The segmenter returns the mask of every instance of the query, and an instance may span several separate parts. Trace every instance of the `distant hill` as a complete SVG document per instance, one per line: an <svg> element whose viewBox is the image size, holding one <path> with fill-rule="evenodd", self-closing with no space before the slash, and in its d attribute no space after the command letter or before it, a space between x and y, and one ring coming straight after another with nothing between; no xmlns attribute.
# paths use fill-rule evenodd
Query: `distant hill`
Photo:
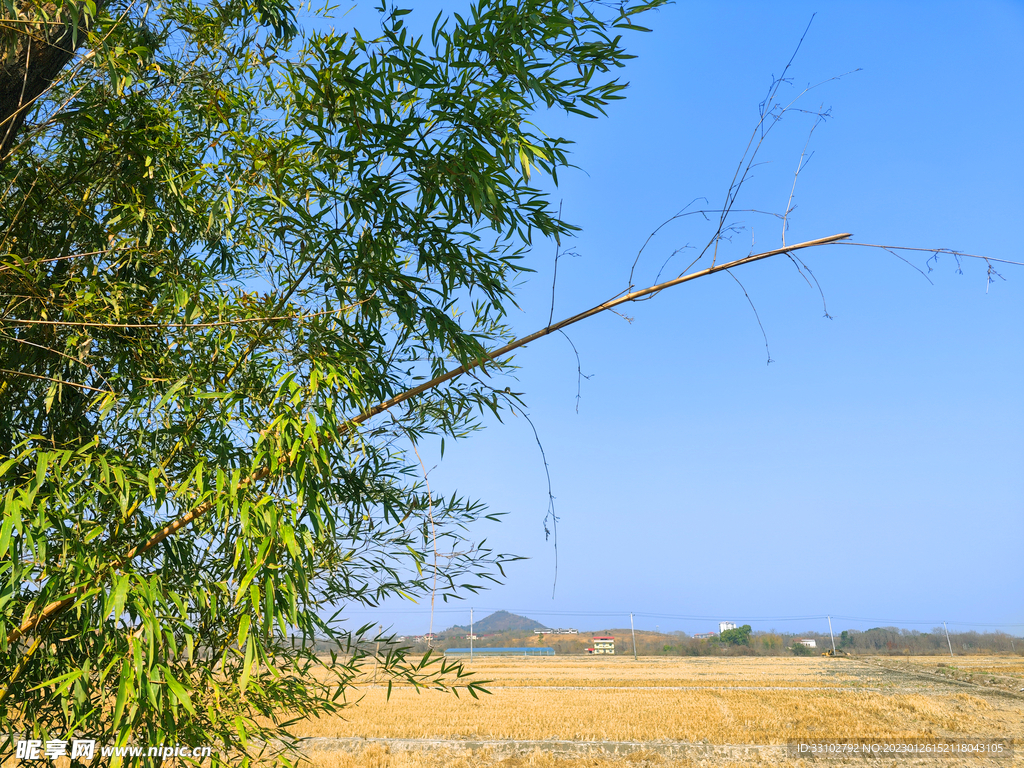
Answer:
<svg viewBox="0 0 1024 768"><path fill-rule="evenodd" d="M484 618L474 622L473 628L474 634L492 634L510 631L529 631L535 629L544 629L545 625L531 619L502 610L491 614ZM470 627L458 625L447 631L468 632Z"/></svg>

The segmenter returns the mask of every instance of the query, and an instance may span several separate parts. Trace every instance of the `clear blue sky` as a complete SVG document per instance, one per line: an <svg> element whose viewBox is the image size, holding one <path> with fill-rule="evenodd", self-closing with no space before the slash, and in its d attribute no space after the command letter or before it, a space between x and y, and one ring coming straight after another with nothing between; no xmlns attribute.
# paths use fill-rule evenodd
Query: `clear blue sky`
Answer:
<svg viewBox="0 0 1024 768"><path fill-rule="evenodd" d="M566 340L553 336L520 353L518 381L547 452L560 522L558 588L552 600L554 553L542 530L548 495L543 466L529 424L516 417L448 450L430 477L433 488L483 497L507 521L479 530L498 548L531 558L510 568L508 583L434 618L435 630L504 607L550 623L587 629L628 625L628 612L709 617L705 620L639 617L638 626L693 632L717 629L717 619L750 620L755 629L825 629L824 620L783 621L784 617L841 615L836 629L891 623L926 630L942 619L1024 635L1024 268L1007 266L989 287L984 263L965 263L962 275L948 256L934 265L933 284L886 252L842 246L806 253L834 319L824 319L820 298L785 260L771 260L736 271L757 307L775 361L767 366L763 336L740 288L725 274L692 283L625 310L633 322L608 314L570 330L588 379L576 414L576 360ZM773 74L780 73L813 12L818 13L791 72L794 89L860 68L806 96L805 108L832 107L832 118L813 133L813 157L799 179L788 242L849 231L861 242L948 248L1024 262L1020 228L1024 199L1024 3L903 3L858 1L849 3L681 3L645 18L653 34L631 36L628 96L601 122L541 115L541 125L575 138L574 161L584 170L566 173L556 194L568 219L584 228L574 246L581 256L560 261L555 318L583 309L623 290L636 251L651 230L697 196L721 202ZM810 121L795 114L779 127L738 207L783 210ZM544 243L529 258L537 273L523 285L515 327L525 334L548 322L553 245ZM705 241L710 228L692 219L660 234L641 263L638 282L651 278L672 249ZM747 227L724 252L733 258L778 246L782 230L776 220L740 215L734 219ZM403 633L427 631L425 607L405 604L353 617L382 622ZM926 255L907 255L923 268Z"/></svg>

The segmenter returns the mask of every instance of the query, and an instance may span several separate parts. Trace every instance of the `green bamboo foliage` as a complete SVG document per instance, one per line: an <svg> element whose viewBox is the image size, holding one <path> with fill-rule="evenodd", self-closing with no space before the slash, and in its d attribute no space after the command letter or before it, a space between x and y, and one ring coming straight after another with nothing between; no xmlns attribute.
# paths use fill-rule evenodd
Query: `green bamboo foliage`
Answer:
<svg viewBox="0 0 1024 768"><path fill-rule="evenodd" d="M344 608L397 596L455 598L499 578L510 558L473 539L472 525L489 514L479 501L429 491L407 446L429 436L461 438L475 430L480 411L500 411L504 400L480 377L462 377L359 424L352 417L458 364L476 361L510 337L504 321L523 252L535 238L570 235L534 179L566 166L568 141L535 127L548 107L595 117L623 91L613 72L628 58L618 35L658 2L614 10L599 2L483 0L463 15L438 16L429 35L415 36L405 26L407 11L385 4L372 34L336 33L316 18L300 29L295 8L278 1L74 5L7 5L7 15L27 22L55 12L75 23L76 55L37 102L0 167L0 622L1 757L13 751L13 733L44 739L95 738L100 744L210 744L216 765L245 765L278 752L290 721L347 707L353 679L374 647L371 628L344 625ZM388 647L380 665L391 681L479 693L460 667ZM328 660L293 638L331 638L340 650ZM8 31L1 42L10 56L25 41Z"/></svg>

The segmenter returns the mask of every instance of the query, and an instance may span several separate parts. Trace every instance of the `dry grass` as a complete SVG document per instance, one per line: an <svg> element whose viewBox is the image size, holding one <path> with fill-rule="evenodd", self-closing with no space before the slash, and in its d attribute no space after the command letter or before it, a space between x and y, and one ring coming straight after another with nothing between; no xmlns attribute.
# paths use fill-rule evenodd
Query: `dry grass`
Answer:
<svg viewBox="0 0 1024 768"><path fill-rule="evenodd" d="M537 750L525 755L503 756L486 751L471 753L465 750L443 749L413 752L391 751L380 745L373 745L358 753L326 752L310 752L310 759L315 768L649 768L695 768L703 764L699 761L667 759L653 752L639 752L621 757L594 755L578 756L554 755ZM715 762L716 768L742 768L751 764L749 760L738 761Z"/></svg>
<svg viewBox="0 0 1024 768"><path fill-rule="evenodd" d="M778 744L793 738L837 738L850 736L902 738L952 735L965 732L994 735L984 716L989 707L985 700L964 693L941 698L917 694L886 694L851 691L719 691L641 690L589 688L572 691L503 690L480 700L460 699L433 692L395 691L389 703L381 690L369 691L346 721L338 719L310 721L294 730L300 736L423 738L475 738L523 740L622 741L674 740L691 742Z"/></svg>
<svg viewBox="0 0 1024 768"><path fill-rule="evenodd" d="M478 699L397 687L388 701L383 687L370 685L372 674L364 679L345 718L308 720L292 730L295 736L501 741L644 742L643 749L618 756L585 747L565 755L522 745L517 755L502 747L470 750L455 744L406 751L395 744L370 743L357 751L330 750L322 743L310 745L308 755L313 768L693 768L704 766L731 768L754 764L785 766L847 765L846 761L806 761L787 758L779 747L789 740L861 739L1018 738L1024 734L1024 708L1020 699L1008 694L886 668L854 659L796 658L649 658L645 659L576 657L518 658L475 659L471 667L479 679L491 680L492 694ZM1007 675L1024 674L1020 657L958 657L947 662L937 657L903 657L900 663L933 671L943 662L963 670ZM722 745L759 745L765 748L741 759L730 757L677 758L658 754L659 742ZM988 765L987 761L942 759L943 768ZM1024 766L1024 751L1018 745L1016 757L997 766ZM928 763L903 758L893 764L905 768Z"/></svg>
<svg viewBox="0 0 1024 768"><path fill-rule="evenodd" d="M840 687L858 684L860 678L846 673L842 666L833 660L809 658L698 658L686 659L657 657L641 658L637 663L630 657L600 657L569 656L565 657L511 657L479 658L465 665L481 679L493 681L489 688L562 686L569 687L806 687ZM370 683L373 674L368 672L359 683Z"/></svg>
<svg viewBox="0 0 1024 768"><path fill-rule="evenodd" d="M783 744L792 738L904 738L970 736L997 738L1024 732L1024 716L1019 709L995 707L982 697L964 692L932 692L919 685L901 688L877 670L855 661L814 658L804 659L602 659L567 657L559 658L501 658L474 661L473 670L490 681L492 694L478 699L396 688L388 701L382 688L366 688L346 717L307 721L293 731L300 736L522 740L619 741L707 741L714 744Z"/></svg>
<svg viewBox="0 0 1024 768"><path fill-rule="evenodd" d="M974 673L988 673L1013 677L1024 677L1024 659L1019 656L1009 657L966 657L944 658L936 661L936 657L910 657L911 662L934 668L939 664L945 664L951 667Z"/></svg>
<svg viewBox="0 0 1024 768"><path fill-rule="evenodd" d="M801 768L816 768L854 765L893 768L913 768L938 765L942 768L988 768L1020 767L1021 758L995 763L974 759L943 758L939 762L906 758L895 760L838 760L816 761L773 756L765 757L757 756L738 759L719 758L697 759L667 758L652 752L640 752L620 757L597 755L555 755L538 750L518 756L503 756L483 751L473 753L463 750L438 749L427 752L394 752L376 744L358 753L321 752L310 755L314 768L711 768L747 768L752 765Z"/></svg>
<svg viewBox="0 0 1024 768"><path fill-rule="evenodd" d="M501 756L486 751L471 753L465 750L443 749L413 752L391 751L381 745L373 745L358 753L314 752L309 755L315 768L647 768L656 766L660 768L695 768L701 765L699 761L667 759L655 753L641 752L622 757L613 757L597 755L577 756L554 755L537 750L522 756ZM741 768L750 764L750 760L715 762L716 768Z"/></svg>

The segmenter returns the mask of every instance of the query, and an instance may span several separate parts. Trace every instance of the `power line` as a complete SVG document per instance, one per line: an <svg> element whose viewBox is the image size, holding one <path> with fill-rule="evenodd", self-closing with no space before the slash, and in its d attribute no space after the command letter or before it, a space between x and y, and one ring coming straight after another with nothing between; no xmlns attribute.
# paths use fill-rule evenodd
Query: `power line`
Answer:
<svg viewBox="0 0 1024 768"><path fill-rule="evenodd" d="M529 616L593 618L626 618L632 615L636 617L696 622L719 621L725 613L716 615L698 615L652 612L607 611L554 610L525 608L498 609L484 607L481 611L492 613L502 611ZM936 627L944 624L942 619L923 620L876 617L849 616L832 614L831 618L838 620L881 624L891 626L927 626ZM733 621L751 623L808 621L828 621L829 615L749 616L737 616L729 614ZM1013 627L1024 627L1024 622L986 622L946 620L946 625L955 626L1004 628ZM427 609L367 609L359 612L376 615L425 615L431 612ZM466 614L468 608L436 608L433 613L454 614Z"/></svg>
<svg viewBox="0 0 1024 768"><path fill-rule="evenodd" d="M892 624L921 625L929 625L933 627L940 626L944 621L940 619L926 620L915 620L883 618L858 617L833 615L834 618L850 621L877 622L887 622ZM1024 627L1024 623L1006 622L993 623L989 622L957 621L946 621L948 625L986 627Z"/></svg>

